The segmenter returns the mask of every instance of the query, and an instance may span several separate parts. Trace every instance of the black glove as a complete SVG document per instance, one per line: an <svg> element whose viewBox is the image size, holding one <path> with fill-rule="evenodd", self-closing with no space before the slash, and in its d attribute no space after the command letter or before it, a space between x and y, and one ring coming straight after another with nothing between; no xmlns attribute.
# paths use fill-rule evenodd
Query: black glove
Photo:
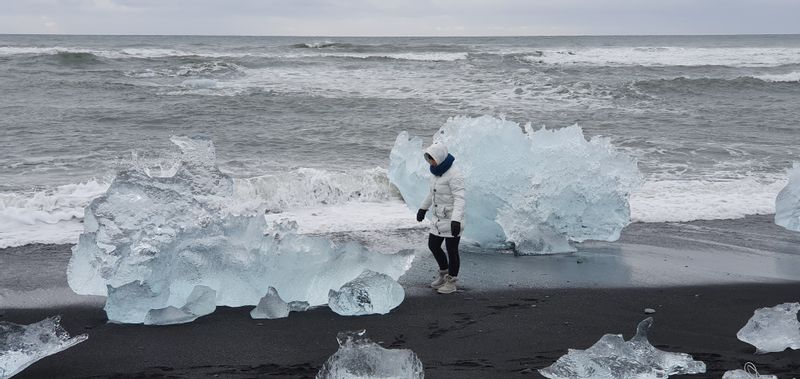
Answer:
<svg viewBox="0 0 800 379"><path fill-rule="evenodd" d="M427 210L425 209L419 209L417 213L416 220L419 222L423 221L423 220L425 217Z"/></svg>
<svg viewBox="0 0 800 379"><path fill-rule="evenodd" d="M457 237L460 235L461 231L461 223L456 221L451 221L451 230L453 237Z"/></svg>

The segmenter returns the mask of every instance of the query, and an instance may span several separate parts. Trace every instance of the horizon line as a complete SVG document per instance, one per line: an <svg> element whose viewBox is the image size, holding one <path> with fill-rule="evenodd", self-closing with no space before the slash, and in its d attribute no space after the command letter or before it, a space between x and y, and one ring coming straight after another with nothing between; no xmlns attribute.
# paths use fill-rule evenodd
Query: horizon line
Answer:
<svg viewBox="0 0 800 379"><path fill-rule="evenodd" d="M748 36L791 36L795 35L800 36L800 33L753 33L719 34L714 33L702 34L590 34L536 35L426 35L292 35L270 34L257 35L239 34L99 34L45 33L0 33L0 36L54 36L77 37L89 36L108 37L270 37L293 38L496 38L547 37L691 37L696 36L719 37Z"/></svg>

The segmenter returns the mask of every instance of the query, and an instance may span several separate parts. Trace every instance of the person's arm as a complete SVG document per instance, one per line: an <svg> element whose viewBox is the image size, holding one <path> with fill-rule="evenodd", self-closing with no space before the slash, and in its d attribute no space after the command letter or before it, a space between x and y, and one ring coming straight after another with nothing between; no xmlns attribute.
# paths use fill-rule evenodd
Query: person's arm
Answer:
<svg viewBox="0 0 800 379"><path fill-rule="evenodd" d="M429 190L428 194L424 200L417 213L417 214L416 218L418 222L420 222L425 218L425 214L432 204L432 192Z"/></svg>
<svg viewBox="0 0 800 379"><path fill-rule="evenodd" d="M458 171L457 174L452 177L449 183L451 192L453 197L453 212L451 218L452 221L462 223L464 218L465 200L465 188L463 175Z"/></svg>

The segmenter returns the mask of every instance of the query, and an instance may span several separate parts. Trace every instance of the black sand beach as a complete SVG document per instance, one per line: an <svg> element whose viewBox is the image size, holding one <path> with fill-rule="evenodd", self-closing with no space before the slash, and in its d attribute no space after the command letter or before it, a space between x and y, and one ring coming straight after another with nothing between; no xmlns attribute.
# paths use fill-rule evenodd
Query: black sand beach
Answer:
<svg viewBox="0 0 800 379"><path fill-rule="evenodd" d="M452 295L437 295L425 286L433 273L433 259L422 249L409 272L400 279L408 295L403 303L386 316L341 317L324 307L276 320L251 320L248 308L222 308L189 324L159 327L107 324L101 298L75 296L66 286L66 264L70 256L69 245L31 245L0 250L0 320L26 324L60 313L65 327L72 334L89 333L89 340L54 356L39 361L20 374L18 378L130 378L261 377L292 378L313 377L326 359L337 350L336 335L340 331L366 329L369 337L386 347L411 349L421 357L428 378L474 378L541 377L536 370L550 365L570 348L586 349L607 333L620 333L630 339L646 308L656 309L650 343L663 350L689 353L708 365L708 372L686 378L720 378L725 371L740 368L750 360L763 372L786 378L800 377L800 350L755 356L753 347L736 339L736 334L757 308L800 300L800 276L797 251L800 235L773 225L770 215L735 220L633 224L625 229L620 241L580 243L578 253L549 256L517 257L508 254L465 251L463 257L462 290ZM421 238L423 231L405 231L382 247L410 247Z"/></svg>
<svg viewBox="0 0 800 379"><path fill-rule="evenodd" d="M336 333L345 330L366 329L369 337L387 347L412 349L424 363L426 378L470 378L541 377L535 369L548 366L571 348L587 348L606 333L620 333L630 339L647 306L656 309L650 342L662 350L689 353L708 364L708 373L684 377L701 378L720 378L725 371L740 368L748 361L754 362L760 371L788 378L800 374L800 350L755 356L753 347L736 339L736 332L746 323L755 308L797 300L800 284L776 285L742 285L687 287L663 289L613 289L513 290L504 292L472 293L465 291L452 296L425 296L408 298L399 308L385 316L341 317L326 308L291 314L289 318L276 320L251 320L248 308L219 308L215 313L185 325L158 327L106 324L103 310L95 308L70 308L54 310L63 315L63 324L72 333L89 333L89 340L57 355L43 359L20 374L19 378L156 377L265 377L288 378L313 377L328 357L337 350ZM31 323L53 314L53 309L7 310L3 319L19 323Z"/></svg>

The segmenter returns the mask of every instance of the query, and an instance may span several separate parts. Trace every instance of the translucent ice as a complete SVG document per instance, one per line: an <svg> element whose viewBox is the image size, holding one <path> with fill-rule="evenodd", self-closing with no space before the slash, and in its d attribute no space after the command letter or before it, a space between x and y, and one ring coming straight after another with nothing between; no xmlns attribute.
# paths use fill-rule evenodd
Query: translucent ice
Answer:
<svg viewBox="0 0 800 379"><path fill-rule="evenodd" d="M366 270L356 278L343 285L338 291L330 289L328 297L328 305L336 314L351 316L373 314L386 314L403 302L405 294L403 287L396 281L387 275L369 270Z"/></svg>
<svg viewBox="0 0 800 379"><path fill-rule="evenodd" d="M464 174L467 193L464 237L486 246L503 246L512 241L518 253L527 254L573 251L568 241L580 241L591 239L612 241L617 239L622 228L630 223L629 194L642 183L641 174L634 159L616 150L607 138L595 137L587 142L580 127L573 126L556 130L533 130L529 124L522 127L516 123L487 116L476 118L459 117L448 120L433 137L434 141L443 142L456 158L456 162ZM416 210L428 191L428 167L422 156L423 140L417 137L411 138L403 131L397 138L390 156L389 179L398 188L409 207Z"/></svg>
<svg viewBox="0 0 800 379"><path fill-rule="evenodd" d="M269 287L267 294L261 298L256 308L251 311L251 318L256 319L274 319L288 317L291 310L289 304L284 301L279 295L277 291L274 287Z"/></svg>
<svg viewBox="0 0 800 379"><path fill-rule="evenodd" d="M106 194L96 199L87 207L84 221L85 229L73 251L68 270L68 283L77 294L107 295L106 311L111 322L142 323L150 310L163 310L171 306L168 315L179 316L176 312L186 305L196 286L204 286L216 292L216 305L235 306L256 305L271 286L277 289L285 300L306 302L313 306L327 303L328 290L338 288L367 268L397 278L409 268L414 253L382 254L372 253L356 243L336 244L322 237L296 234L297 225L289 224L268 226L262 215L236 215L231 212L234 203L232 179L218 170L215 164L213 144L209 140L173 137L172 141L182 149L180 165L161 176L154 176L151 171L137 168L120 173L111 184Z"/></svg>
<svg viewBox="0 0 800 379"><path fill-rule="evenodd" d="M317 375L316 379L355 379L382 378L405 379L424 379L424 371L422 363L413 351L405 349L386 349L364 337L365 330L355 332L341 332L337 337L339 345L338 351L327 360Z"/></svg>
<svg viewBox="0 0 800 379"><path fill-rule="evenodd" d="M625 341L621 335L606 334L601 339L588 349L582 350L569 349L568 354L561 357L552 365L539 371L543 376L553 379L579 379L583 378L602 379L616 379L625 378L648 379L666 378L670 375L677 375L705 373L706 367L702 361L694 361L689 354L667 352L659 350L652 346L647 339L647 333L653 322L652 318L647 318L638 325L636 334L630 341Z"/></svg>
<svg viewBox="0 0 800 379"><path fill-rule="evenodd" d="M42 358L55 354L86 340L88 336L84 334L70 338L69 334L60 326L60 316L54 316L30 325L20 325L8 322L0 321L0 379L10 378Z"/></svg>
<svg viewBox="0 0 800 379"><path fill-rule="evenodd" d="M722 379L777 379L777 376L773 375L760 375L753 363L749 362L744 366L744 370L739 369L735 370L728 371L724 373Z"/></svg>
<svg viewBox="0 0 800 379"><path fill-rule="evenodd" d="M781 352L788 348L795 349L800 349L800 323L797 316L800 307L800 303L786 303L775 306L757 309L744 327L738 331L737 338L756 347L756 353Z"/></svg>
<svg viewBox="0 0 800 379"><path fill-rule="evenodd" d="M777 196L776 201L775 223L787 229L795 231L800 231L800 163L795 163L793 167L789 172L789 179L786 187L781 190Z"/></svg>
<svg viewBox="0 0 800 379"><path fill-rule="evenodd" d="M165 308L149 310L145 317L144 324L149 325L170 325L191 322L202 316L213 313L216 308L216 291L206 286L197 285L187 299L185 305L180 308L169 306Z"/></svg>

